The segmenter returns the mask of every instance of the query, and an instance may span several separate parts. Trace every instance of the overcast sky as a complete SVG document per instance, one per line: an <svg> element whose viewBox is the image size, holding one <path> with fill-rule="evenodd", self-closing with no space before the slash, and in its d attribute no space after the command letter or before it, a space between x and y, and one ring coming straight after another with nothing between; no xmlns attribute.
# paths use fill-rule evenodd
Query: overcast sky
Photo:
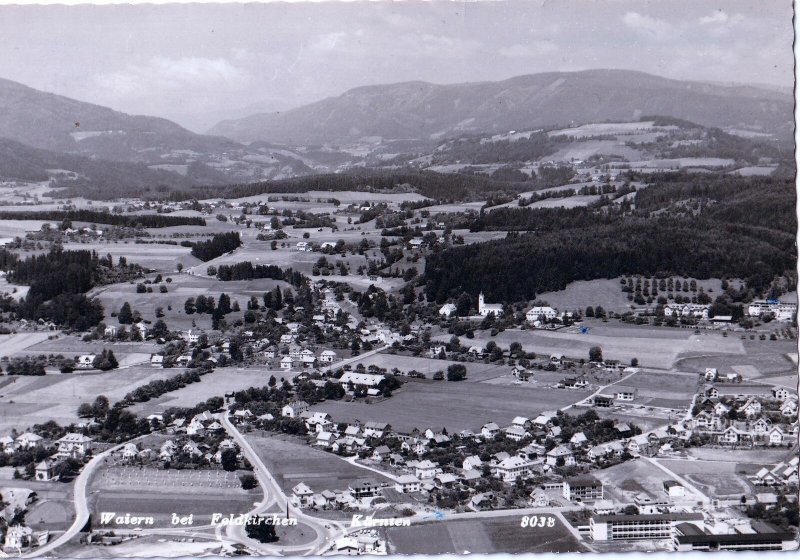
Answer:
<svg viewBox="0 0 800 560"><path fill-rule="evenodd" d="M497 80L528 73L604 68L636 69L674 78L774 85L790 88L793 83L791 0L602 0L510 1L506 2L406 2L133 6L0 6L0 76L37 88L136 114L163 116L201 133L221 119L265 111L280 110L336 95L359 85L416 80L444 83Z"/></svg>

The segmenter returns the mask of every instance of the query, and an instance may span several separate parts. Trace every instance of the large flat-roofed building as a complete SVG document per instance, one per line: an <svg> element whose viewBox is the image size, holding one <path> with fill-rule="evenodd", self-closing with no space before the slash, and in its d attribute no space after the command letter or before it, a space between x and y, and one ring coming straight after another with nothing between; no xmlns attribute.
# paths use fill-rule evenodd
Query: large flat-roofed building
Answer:
<svg viewBox="0 0 800 560"><path fill-rule="evenodd" d="M624 514L602 515L593 515L590 519L590 535L594 541L623 540L632 540L673 539L673 527L679 523L701 524L704 520L702 513L667 513L644 515L638 514L630 515Z"/></svg>
<svg viewBox="0 0 800 560"><path fill-rule="evenodd" d="M727 534L714 534L707 532L702 528L690 523L678 523L674 529L673 544L676 551L707 551L730 550L748 550L752 551L765 550L796 550L797 542L791 532L786 532L766 523L753 523L752 531L743 532L737 531Z"/></svg>
<svg viewBox="0 0 800 560"><path fill-rule="evenodd" d="M586 475L584 476L579 476L566 479L563 486L563 497L571 501L591 501L603 499L603 487L602 482L592 476Z"/></svg>

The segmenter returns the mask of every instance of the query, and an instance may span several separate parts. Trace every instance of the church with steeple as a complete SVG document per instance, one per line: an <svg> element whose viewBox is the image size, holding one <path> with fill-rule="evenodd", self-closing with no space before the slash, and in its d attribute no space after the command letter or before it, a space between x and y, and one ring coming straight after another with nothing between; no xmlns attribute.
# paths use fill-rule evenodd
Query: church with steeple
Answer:
<svg viewBox="0 0 800 560"><path fill-rule="evenodd" d="M482 290L479 295L478 302L478 310L480 315L484 317L494 313L495 317L501 317L503 314L503 308L502 304L489 304L485 303L485 299Z"/></svg>

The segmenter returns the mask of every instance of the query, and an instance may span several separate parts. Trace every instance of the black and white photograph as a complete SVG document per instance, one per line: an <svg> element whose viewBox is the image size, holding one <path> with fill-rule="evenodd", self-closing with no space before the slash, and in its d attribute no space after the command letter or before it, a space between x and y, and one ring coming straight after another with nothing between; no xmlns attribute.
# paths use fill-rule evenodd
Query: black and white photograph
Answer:
<svg viewBox="0 0 800 560"><path fill-rule="evenodd" d="M458 555L520 554L524 556L635 552L753 554L798 550L798 233L795 138L795 7L792 0L452 0L44 4L0 0L0 556L21 558L140 558Z"/></svg>

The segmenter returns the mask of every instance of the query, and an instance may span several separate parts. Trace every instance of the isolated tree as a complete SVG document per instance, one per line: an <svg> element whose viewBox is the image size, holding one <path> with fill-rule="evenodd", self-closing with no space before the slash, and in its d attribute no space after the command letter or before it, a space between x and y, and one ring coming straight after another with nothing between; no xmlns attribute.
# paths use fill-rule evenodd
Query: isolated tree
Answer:
<svg viewBox="0 0 800 560"><path fill-rule="evenodd" d="M91 403L82 403L78 408L77 413L79 417L83 418L87 418L93 416L93 409Z"/></svg>
<svg viewBox="0 0 800 560"><path fill-rule="evenodd" d="M248 537L263 543L270 543L277 542L279 538L276 533L275 528L270 522L270 518L267 518L259 516L253 516L245 526L245 531Z"/></svg>
<svg viewBox="0 0 800 560"><path fill-rule="evenodd" d="M220 315L224 315L229 313L232 311L230 303L230 297L225 293L220 293L219 300L217 306L217 310L219 311Z"/></svg>
<svg viewBox="0 0 800 560"><path fill-rule="evenodd" d="M466 367L462 364L453 364L448 367L447 372L447 381L460 381L465 379L467 375Z"/></svg>
<svg viewBox="0 0 800 560"><path fill-rule="evenodd" d="M155 338L161 338L169 335L169 331L166 324L163 320L159 319L154 323L151 332Z"/></svg>
<svg viewBox="0 0 800 560"><path fill-rule="evenodd" d="M99 395L95 400L91 407L92 415L96 418L102 418L106 416L108 412L109 408L109 399L103 395Z"/></svg>
<svg viewBox="0 0 800 560"><path fill-rule="evenodd" d="M221 453L220 462L223 470L230 472L236 471L238 466L237 454L235 450L231 449L226 449Z"/></svg>
<svg viewBox="0 0 800 560"><path fill-rule="evenodd" d="M126 300L123 304L118 313L117 317L120 324L132 324L133 320L133 315L132 310L130 305Z"/></svg>
<svg viewBox="0 0 800 560"><path fill-rule="evenodd" d="M239 477L242 489L249 490L257 487L258 485L257 478L256 480L255 476L249 473L245 473Z"/></svg>
<svg viewBox="0 0 800 560"><path fill-rule="evenodd" d="M196 310L195 305L195 300L192 296L185 301L184 308L185 312L189 315L194 314Z"/></svg>
<svg viewBox="0 0 800 560"><path fill-rule="evenodd" d="M603 362L603 357L602 350L600 346L592 346L589 351L589 361L594 362Z"/></svg>

